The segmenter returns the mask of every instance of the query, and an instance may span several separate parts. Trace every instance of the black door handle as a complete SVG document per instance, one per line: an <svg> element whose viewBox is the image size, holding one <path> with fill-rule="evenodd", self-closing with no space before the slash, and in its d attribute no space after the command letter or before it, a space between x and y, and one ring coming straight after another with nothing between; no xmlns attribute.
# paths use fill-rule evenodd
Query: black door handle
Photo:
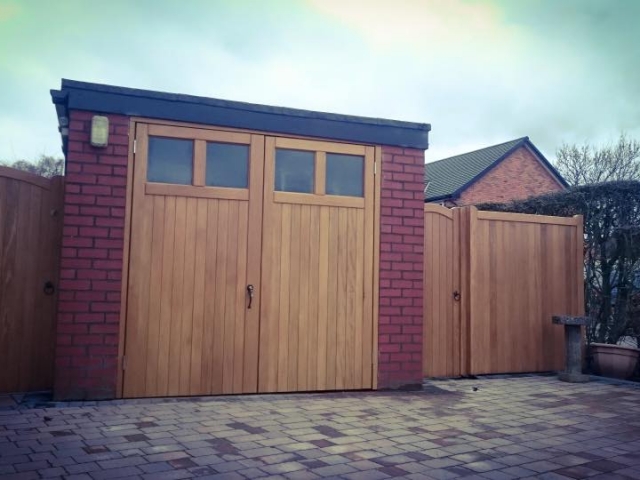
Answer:
<svg viewBox="0 0 640 480"><path fill-rule="evenodd" d="M43 292L47 295L53 295L55 292L55 287L52 281L46 281L44 284L43 288Z"/></svg>
<svg viewBox="0 0 640 480"><path fill-rule="evenodd" d="M247 286L247 290L249 297L248 309L251 309L252 302L254 295L254 286L250 284L250 285Z"/></svg>

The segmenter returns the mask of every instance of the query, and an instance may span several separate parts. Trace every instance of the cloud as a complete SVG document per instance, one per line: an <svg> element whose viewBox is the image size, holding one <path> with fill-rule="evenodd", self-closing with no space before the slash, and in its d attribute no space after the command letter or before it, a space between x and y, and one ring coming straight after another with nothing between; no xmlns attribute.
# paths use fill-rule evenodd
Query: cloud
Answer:
<svg viewBox="0 0 640 480"><path fill-rule="evenodd" d="M58 87L60 77L259 103L432 123L431 146L425 158L432 160L526 135L550 158L560 143L607 140L623 130L640 138L640 87L637 57L640 34L634 23L640 10L640 2L593 0L518 0L469 1L461 0L333 0L223 1L192 0L185 2L111 0L107 6L81 0L16 2L0 0L0 129L0 158L33 158L43 151L60 151L54 111L47 90Z"/></svg>

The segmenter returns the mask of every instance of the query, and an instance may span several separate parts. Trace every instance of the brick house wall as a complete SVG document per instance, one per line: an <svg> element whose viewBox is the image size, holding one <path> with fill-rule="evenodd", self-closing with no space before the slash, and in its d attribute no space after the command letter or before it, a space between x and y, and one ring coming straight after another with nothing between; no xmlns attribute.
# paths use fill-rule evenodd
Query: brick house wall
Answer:
<svg viewBox="0 0 640 480"><path fill-rule="evenodd" d="M71 111L66 166L65 199L59 290L54 389L55 399L90 399L115 398L116 392L121 312L121 303L129 132L129 117L109 115L110 128L109 147L96 149L90 145L89 136L92 112ZM422 380L423 284L424 215L423 186L424 154L422 150L382 147L381 192L378 365L378 387L384 389L420 387Z"/></svg>
<svg viewBox="0 0 640 480"><path fill-rule="evenodd" d="M55 363L54 394L57 399L87 399L114 398L116 394L122 267L125 214L125 196L127 172L129 118L123 116L109 115L110 138L107 148L94 148L88 143L92 113L72 111L70 115L68 146L66 162L63 232L60 271Z"/></svg>
<svg viewBox="0 0 640 480"><path fill-rule="evenodd" d="M555 178L540 162L528 148L522 146L515 151L468 188L462 192L459 198L454 203L458 206L470 205L487 202L503 202L563 190L565 189Z"/></svg>
<svg viewBox="0 0 640 480"><path fill-rule="evenodd" d="M407 388L418 388L422 382L423 318L424 191L424 151L391 147L382 147L381 211L380 228L380 271L378 349L378 388L384 389Z"/></svg>

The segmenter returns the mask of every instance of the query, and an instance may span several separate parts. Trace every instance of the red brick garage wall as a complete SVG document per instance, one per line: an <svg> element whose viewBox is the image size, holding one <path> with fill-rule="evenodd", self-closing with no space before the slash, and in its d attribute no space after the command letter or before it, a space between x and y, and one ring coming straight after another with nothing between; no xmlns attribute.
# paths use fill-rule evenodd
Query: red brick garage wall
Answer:
<svg viewBox="0 0 640 480"><path fill-rule="evenodd" d="M56 399L84 399L115 398L116 391L121 293L126 181L128 158L128 117L110 115L110 132L109 147L93 149L88 141L92 112L71 112L65 190L65 210L59 291L55 382L54 391ZM379 327L378 388L417 388L422 382L423 280L423 239L424 235L423 184L424 155L421 150L383 147L382 151Z"/></svg>
<svg viewBox="0 0 640 480"><path fill-rule="evenodd" d="M488 202L506 202L510 200L526 198L532 196L559 191L564 189L552 175L524 145L515 151L462 193L456 204L460 206Z"/></svg>
<svg viewBox="0 0 640 480"><path fill-rule="evenodd" d="M390 388L418 388L422 382L423 312L424 192L424 151L383 146L382 151L380 267L378 359L378 387L383 389Z"/></svg>
<svg viewBox="0 0 640 480"><path fill-rule="evenodd" d="M90 147L89 135L92 113L72 111L70 115L69 136L65 180L65 203L59 288L54 394L57 399L95 399L116 397L116 388L123 246L129 122L128 117L109 115L110 127L109 145L105 148Z"/></svg>

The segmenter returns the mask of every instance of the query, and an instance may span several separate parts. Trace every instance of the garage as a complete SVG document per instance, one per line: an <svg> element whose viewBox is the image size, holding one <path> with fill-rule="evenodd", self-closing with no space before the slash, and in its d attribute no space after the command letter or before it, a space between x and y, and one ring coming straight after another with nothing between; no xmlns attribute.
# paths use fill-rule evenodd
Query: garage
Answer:
<svg viewBox="0 0 640 480"><path fill-rule="evenodd" d="M422 381L423 275L423 169L430 125L285 108L74 81L63 80L61 89L52 91L66 159L65 195L56 342L55 398L80 399L211 395L268 392L300 392L418 387Z"/></svg>
<svg viewBox="0 0 640 480"><path fill-rule="evenodd" d="M373 329L374 148L351 144L314 141L208 129L136 123L125 348L124 397L170 396L372 388Z"/></svg>

